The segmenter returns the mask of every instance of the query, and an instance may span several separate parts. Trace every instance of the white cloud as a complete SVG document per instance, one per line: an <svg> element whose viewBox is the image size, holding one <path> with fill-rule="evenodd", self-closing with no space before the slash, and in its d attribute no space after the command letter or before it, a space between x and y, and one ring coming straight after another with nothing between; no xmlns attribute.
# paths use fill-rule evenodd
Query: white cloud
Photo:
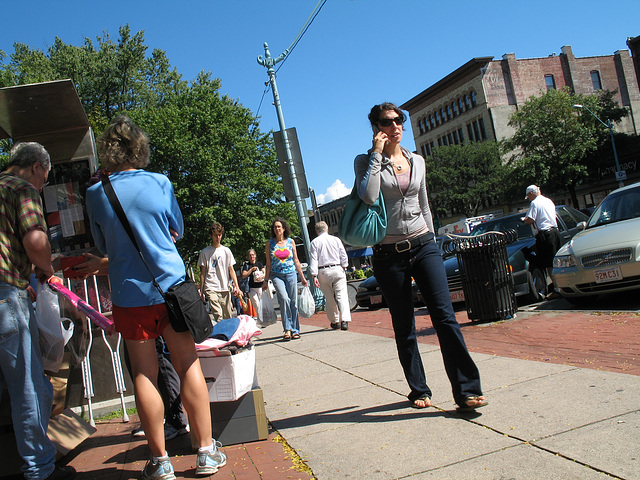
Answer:
<svg viewBox="0 0 640 480"><path fill-rule="evenodd" d="M346 196L350 194L351 188L346 187L344 183L338 179L327 189L327 192L323 194L316 194L316 201L318 205L321 205Z"/></svg>

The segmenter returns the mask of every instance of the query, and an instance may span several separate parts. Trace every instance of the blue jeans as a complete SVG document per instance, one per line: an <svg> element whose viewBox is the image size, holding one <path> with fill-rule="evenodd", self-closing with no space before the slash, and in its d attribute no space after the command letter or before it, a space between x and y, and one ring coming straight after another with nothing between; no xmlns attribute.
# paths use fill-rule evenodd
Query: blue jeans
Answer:
<svg viewBox="0 0 640 480"><path fill-rule="evenodd" d="M281 273L271 272L271 279L275 287L279 305L284 332L291 330L292 334L299 333L299 321L297 305L297 276L296 272L288 273Z"/></svg>
<svg viewBox="0 0 640 480"><path fill-rule="evenodd" d="M411 390L408 398L412 401L424 395L431 397L432 393L427 385L425 372L418 348L411 284L411 278L414 278L424 299L437 334L446 372L452 386L454 400L459 406L464 406L466 397L482 395L479 372L468 351L450 300L447 280L441 255L435 241L431 240L402 253L392 252L377 252L374 248L373 265L375 274L391 313L399 359Z"/></svg>
<svg viewBox="0 0 640 480"><path fill-rule="evenodd" d="M41 358L38 331L33 309L27 292L5 283L0 283L0 387L6 383L9 392L12 416L18 452L24 460L22 471L25 478L34 480L46 478L53 472L56 450L46 434L52 407L53 390L50 382L44 373Z"/></svg>

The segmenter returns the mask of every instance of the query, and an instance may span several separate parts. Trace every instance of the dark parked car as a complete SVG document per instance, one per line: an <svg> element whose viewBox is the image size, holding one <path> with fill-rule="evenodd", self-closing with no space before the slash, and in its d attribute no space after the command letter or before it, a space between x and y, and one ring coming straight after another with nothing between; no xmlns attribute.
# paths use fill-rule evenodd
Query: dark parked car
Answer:
<svg viewBox="0 0 640 480"><path fill-rule="evenodd" d="M517 213L493 219L479 225L471 232L470 236L476 236L492 231L506 232L510 230L515 230L517 234L517 240L507 245L507 251L517 297L522 297L522 301L526 303L533 303L543 299L547 289L547 277L543 269L536 265L535 248L535 240L533 228L524 224L521 219L525 213ZM567 242L580 230L577 224L588 219L586 215L569 206L560 205L556 207L557 221L563 244ZM452 302L464 301L464 295L457 257L453 256L445 260L445 266Z"/></svg>
<svg viewBox="0 0 640 480"><path fill-rule="evenodd" d="M381 290L374 275L360 283L357 289L356 298L356 302L359 307L373 309L386 307L387 305ZM414 306L423 306L422 298L419 295L419 291L415 281L412 280L413 300Z"/></svg>

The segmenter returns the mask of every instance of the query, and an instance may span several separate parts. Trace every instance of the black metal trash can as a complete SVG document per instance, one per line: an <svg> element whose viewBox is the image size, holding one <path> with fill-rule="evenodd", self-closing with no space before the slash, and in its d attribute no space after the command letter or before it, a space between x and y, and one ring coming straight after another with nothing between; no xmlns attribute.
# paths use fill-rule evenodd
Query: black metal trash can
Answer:
<svg viewBox="0 0 640 480"><path fill-rule="evenodd" d="M460 272L468 315L471 320L485 321L511 318L517 310L513 280L509 263L506 245L517 238L515 231L505 233L497 232L490 232L476 236L456 237L453 241Z"/></svg>

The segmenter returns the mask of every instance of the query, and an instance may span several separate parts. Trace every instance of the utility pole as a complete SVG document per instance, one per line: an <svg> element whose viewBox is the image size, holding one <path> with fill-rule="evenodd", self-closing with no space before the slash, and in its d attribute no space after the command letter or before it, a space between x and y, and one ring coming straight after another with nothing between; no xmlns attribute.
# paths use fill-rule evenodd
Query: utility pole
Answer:
<svg viewBox="0 0 640 480"><path fill-rule="evenodd" d="M287 133L279 95L275 77L275 65L284 60L292 48L301 37L304 32L325 0L320 0L309 17L296 38L292 43L290 47L274 59L270 53L266 41L264 44L265 55L257 57L257 62L261 65L267 68L267 72L272 91L279 125L286 157L287 166L290 180L295 199L295 204L304 244L307 260L309 259L310 242L306 220L308 216L306 210L306 204L301 197L300 193L290 144ZM313 282L310 282L312 287L312 291L314 291Z"/></svg>

